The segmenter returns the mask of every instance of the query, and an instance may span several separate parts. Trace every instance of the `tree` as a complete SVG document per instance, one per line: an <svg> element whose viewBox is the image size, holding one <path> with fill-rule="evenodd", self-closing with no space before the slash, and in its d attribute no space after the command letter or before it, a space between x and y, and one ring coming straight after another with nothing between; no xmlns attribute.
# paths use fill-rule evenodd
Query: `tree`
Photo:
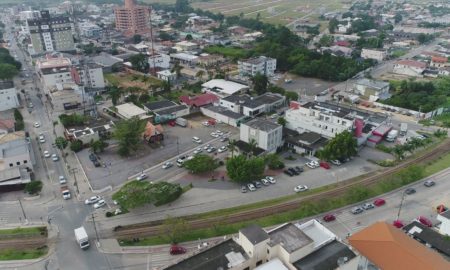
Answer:
<svg viewBox="0 0 450 270"><path fill-rule="evenodd" d="M18 71L14 65L5 63L0 63L0 79L4 80L8 80L11 79L18 74Z"/></svg>
<svg viewBox="0 0 450 270"><path fill-rule="evenodd" d="M343 131L335 136L333 139L331 139L319 153L320 158L326 160L333 160L345 158L348 158L355 155L357 152L357 144L356 140L353 136L349 131Z"/></svg>
<svg viewBox="0 0 450 270"><path fill-rule="evenodd" d="M231 157L234 157L234 152L235 152L237 147L236 146L236 140L233 139L229 141L229 143L228 148L231 153Z"/></svg>
<svg viewBox="0 0 450 270"><path fill-rule="evenodd" d="M256 75L252 77L253 89L258 95L261 95L267 92L268 82L268 77L262 74L258 73Z"/></svg>
<svg viewBox="0 0 450 270"><path fill-rule="evenodd" d="M162 226L162 229L161 234L163 235L173 244L179 243L182 239L183 236L189 231L190 227L186 220L181 218L174 218L170 216L167 216Z"/></svg>
<svg viewBox="0 0 450 270"><path fill-rule="evenodd" d="M120 87L114 86L110 86L112 87L108 87L107 93L109 97L110 99L111 97L112 103L115 107L116 106L122 94L122 89Z"/></svg>
<svg viewBox="0 0 450 270"><path fill-rule="evenodd" d="M152 202L152 197L149 191L150 187L149 184L151 183L144 181L133 181L126 184L117 192L113 194L112 198L117 201L121 208L126 209L132 209L143 205Z"/></svg>
<svg viewBox="0 0 450 270"><path fill-rule="evenodd" d="M254 180L260 179L263 175L265 167L265 162L263 158L259 157L248 158L243 155L238 155L227 160L226 163L227 173L230 178L234 181L240 183L245 183Z"/></svg>
<svg viewBox="0 0 450 270"><path fill-rule="evenodd" d="M253 153L257 147L257 142L256 140L252 138L248 143L249 147L249 153L248 153L250 156L254 154Z"/></svg>
<svg viewBox="0 0 450 270"><path fill-rule="evenodd" d="M61 148L61 150L66 148L68 144L68 141L63 137L57 137L55 140L55 144L60 150Z"/></svg>
<svg viewBox="0 0 450 270"><path fill-rule="evenodd" d="M134 69L141 72L145 72L147 69L149 65L147 58L144 54L140 53L130 57L129 59L133 68Z"/></svg>
<svg viewBox="0 0 450 270"><path fill-rule="evenodd" d="M138 34L135 34L133 37L133 42L134 44L138 44L138 43L142 42L142 36Z"/></svg>
<svg viewBox="0 0 450 270"><path fill-rule="evenodd" d="M339 23L339 22L336 18L332 18L329 22L328 28L330 33L333 34L334 34L335 31Z"/></svg>
<svg viewBox="0 0 450 270"><path fill-rule="evenodd" d="M397 160L401 160L404 159L404 153L405 151L403 146L401 145L395 145L392 150L392 152L396 158Z"/></svg>
<svg viewBox="0 0 450 270"><path fill-rule="evenodd" d="M75 140L70 143L70 149L75 152L78 152L82 150L83 148L83 142L80 140Z"/></svg>
<svg viewBox="0 0 450 270"><path fill-rule="evenodd" d="M174 40L174 37L168 33L163 31L160 31L159 36L159 38L163 41L170 41Z"/></svg>
<svg viewBox="0 0 450 270"><path fill-rule="evenodd" d="M38 180L34 180L26 184L25 187L24 191L28 193L29 194L33 195L39 193L42 189L43 184L42 182Z"/></svg>
<svg viewBox="0 0 450 270"><path fill-rule="evenodd" d="M185 38L186 41L190 41L194 39L193 38L191 34L187 34Z"/></svg>
<svg viewBox="0 0 450 270"><path fill-rule="evenodd" d="M195 77L199 79L199 80L203 80L202 79L205 74L205 71L204 70L200 70L196 73Z"/></svg>
<svg viewBox="0 0 450 270"><path fill-rule="evenodd" d="M278 124L283 126L284 128L287 123L287 120L283 117L279 117L277 121Z"/></svg>
<svg viewBox="0 0 450 270"><path fill-rule="evenodd" d="M217 161L208 155L202 154L198 154L200 155L196 155L190 160L186 160L188 161L184 162L184 167L188 170L195 174L201 173L210 172L217 168Z"/></svg>
<svg viewBox="0 0 450 270"><path fill-rule="evenodd" d="M284 164L280 159L278 155L274 153L270 154L267 154L265 157L265 161L268 167L271 169L275 170L284 168L285 165Z"/></svg>
<svg viewBox="0 0 450 270"><path fill-rule="evenodd" d="M401 14L402 13L397 12L394 17L395 24L396 23L397 23L401 22L403 18Z"/></svg>
<svg viewBox="0 0 450 270"><path fill-rule="evenodd" d="M192 9L190 5L188 0L176 0L175 7L175 11L179 13L188 13L188 12L192 11Z"/></svg>
<svg viewBox="0 0 450 270"><path fill-rule="evenodd" d="M144 120L141 120L137 117L133 117L132 119L119 121L116 125L116 129L113 135L114 138L118 140L119 145L118 152L120 156L129 156L133 152L137 151L142 140L142 133L144 132L146 123Z"/></svg>
<svg viewBox="0 0 450 270"><path fill-rule="evenodd" d="M300 98L299 97L298 93L291 91L286 91L285 94L287 100L290 101L296 101Z"/></svg>
<svg viewBox="0 0 450 270"><path fill-rule="evenodd" d="M417 41L421 44L423 44L433 39L434 37L433 35L421 33L417 36Z"/></svg>
<svg viewBox="0 0 450 270"><path fill-rule="evenodd" d="M330 47L334 42L334 37L330 35L322 35L322 36L319 41L318 43L321 47L323 46Z"/></svg>
<svg viewBox="0 0 450 270"><path fill-rule="evenodd" d="M102 140L98 140L90 143L91 149L94 153L99 153L104 151L104 150L108 145L108 143Z"/></svg>

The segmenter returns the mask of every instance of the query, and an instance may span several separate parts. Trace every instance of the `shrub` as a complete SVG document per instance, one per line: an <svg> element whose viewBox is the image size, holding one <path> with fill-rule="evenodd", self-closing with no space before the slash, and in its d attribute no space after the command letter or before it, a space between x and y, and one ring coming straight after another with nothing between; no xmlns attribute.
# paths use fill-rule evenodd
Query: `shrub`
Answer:
<svg viewBox="0 0 450 270"><path fill-rule="evenodd" d="M79 152L80 151L83 149L83 142L80 140L74 140L76 141L72 141L70 145L70 149L75 152Z"/></svg>
<svg viewBox="0 0 450 270"><path fill-rule="evenodd" d="M392 152L392 148L382 144L378 144L377 146L376 144L376 149L380 150L381 151L386 153L390 153Z"/></svg>
<svg viewBox="0 0 450 270"><path fill-rule="evenodd" d="M42 190L42 186L43 186L42 182L38 180L34 180L26 184L25 189L24 188L25 192L26 192L33 195L38 193Z"/></svg>
<svg viewBox="0 0 450 270"><path fill-rule="evenodd" d="M108 211L108 213L107 211L105 215L107 216L105 217L111 217L115 215L113 213Z"/></svg>

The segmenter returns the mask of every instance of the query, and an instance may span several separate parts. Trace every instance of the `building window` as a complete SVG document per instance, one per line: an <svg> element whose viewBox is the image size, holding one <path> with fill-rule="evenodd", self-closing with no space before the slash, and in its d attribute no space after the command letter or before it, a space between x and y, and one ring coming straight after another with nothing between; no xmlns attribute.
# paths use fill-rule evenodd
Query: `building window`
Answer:
<svg viewBox="0 0 450 270"><path fill-rule="evenodd" d="M15 163L17 164L15 165L18 165L19 167L20 163L19 161Z"/></svg>
<svg viewBox="0 0 450 270"><path fill-rule="evenodd" d="M27 164L27 160L24 160L23 163L26 164Z"/></svg>
<svg viewBox="0 0 450 270"><path fill-rule="evenodd" d="M261 265L263 261L261 260L257 262L256 265L257 266Z"/></svg>
<svg viewBox="0 0 450 270"><path fill-rule="evenodd" d="M13 167L13 163L11 163L10 162L9 167Z"/></svg>

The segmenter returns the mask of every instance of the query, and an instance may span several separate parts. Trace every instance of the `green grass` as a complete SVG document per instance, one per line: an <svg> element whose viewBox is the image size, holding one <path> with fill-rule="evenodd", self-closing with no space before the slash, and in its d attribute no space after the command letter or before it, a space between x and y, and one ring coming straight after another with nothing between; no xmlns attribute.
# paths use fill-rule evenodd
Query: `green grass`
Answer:
<svg viewBox="0 0 450 270"><path fill-rule="evenodd" d="M106 73L108 74L104 74L105 79L110 83L110 84L115 86L119 84L119 80L117 76L115 74L111 73Z"/></svg>
<svg viewBox="0 0 450 270"><path fill-rule="evenodd" d="M22 228L4 229L0 230L0 238L1 240L2 236L15 236L24 235L28 236L35 235L41 235L41 232L45 232L46 234L47 228L45 227L24 227L26 228Z"/></svg>
<svg viewBox="0 0 450 270"><path fill-rule="evenodd" d="M45 245L44 247L31 249L10 249L0 250L0 261L9 260L22 260L35 259L43 256L47 254L48 250L48 249Z"/></svg>
<svg viewBox="0 0 450 270"><path fill-rule="evenodd" d="M248 51L244 49L241 48L231 47L213 46L209 46L204 49L207 53L214 54L219 54L224 56L227 57L236 59L245 58L248 56Z"/></svg>
<svg viewBox="0 0 450 270"><path fill-rule="evenodd" d="M428 176L443 170L449 168L450 166L450 154L448 154L446 155L441 157L437 160L426 166L425 170L425 174Z"/></svg>

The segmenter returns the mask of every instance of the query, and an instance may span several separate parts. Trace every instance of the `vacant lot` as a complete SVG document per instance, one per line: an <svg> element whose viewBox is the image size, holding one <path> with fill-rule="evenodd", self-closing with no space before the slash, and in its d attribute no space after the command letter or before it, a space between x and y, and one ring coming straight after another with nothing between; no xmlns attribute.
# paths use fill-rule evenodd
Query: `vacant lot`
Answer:
<svg viewBox="0 0 450 270"><path fill-rule="evenodd" d="M132 74L124 73L107 73L109 74L105 74L105 79L112 85L121 87L125 89L128 88L132 87L137 87L143 89L148 89L153 86L160 86L161 82L161 81L155 78L146 76Z"/></svg>

